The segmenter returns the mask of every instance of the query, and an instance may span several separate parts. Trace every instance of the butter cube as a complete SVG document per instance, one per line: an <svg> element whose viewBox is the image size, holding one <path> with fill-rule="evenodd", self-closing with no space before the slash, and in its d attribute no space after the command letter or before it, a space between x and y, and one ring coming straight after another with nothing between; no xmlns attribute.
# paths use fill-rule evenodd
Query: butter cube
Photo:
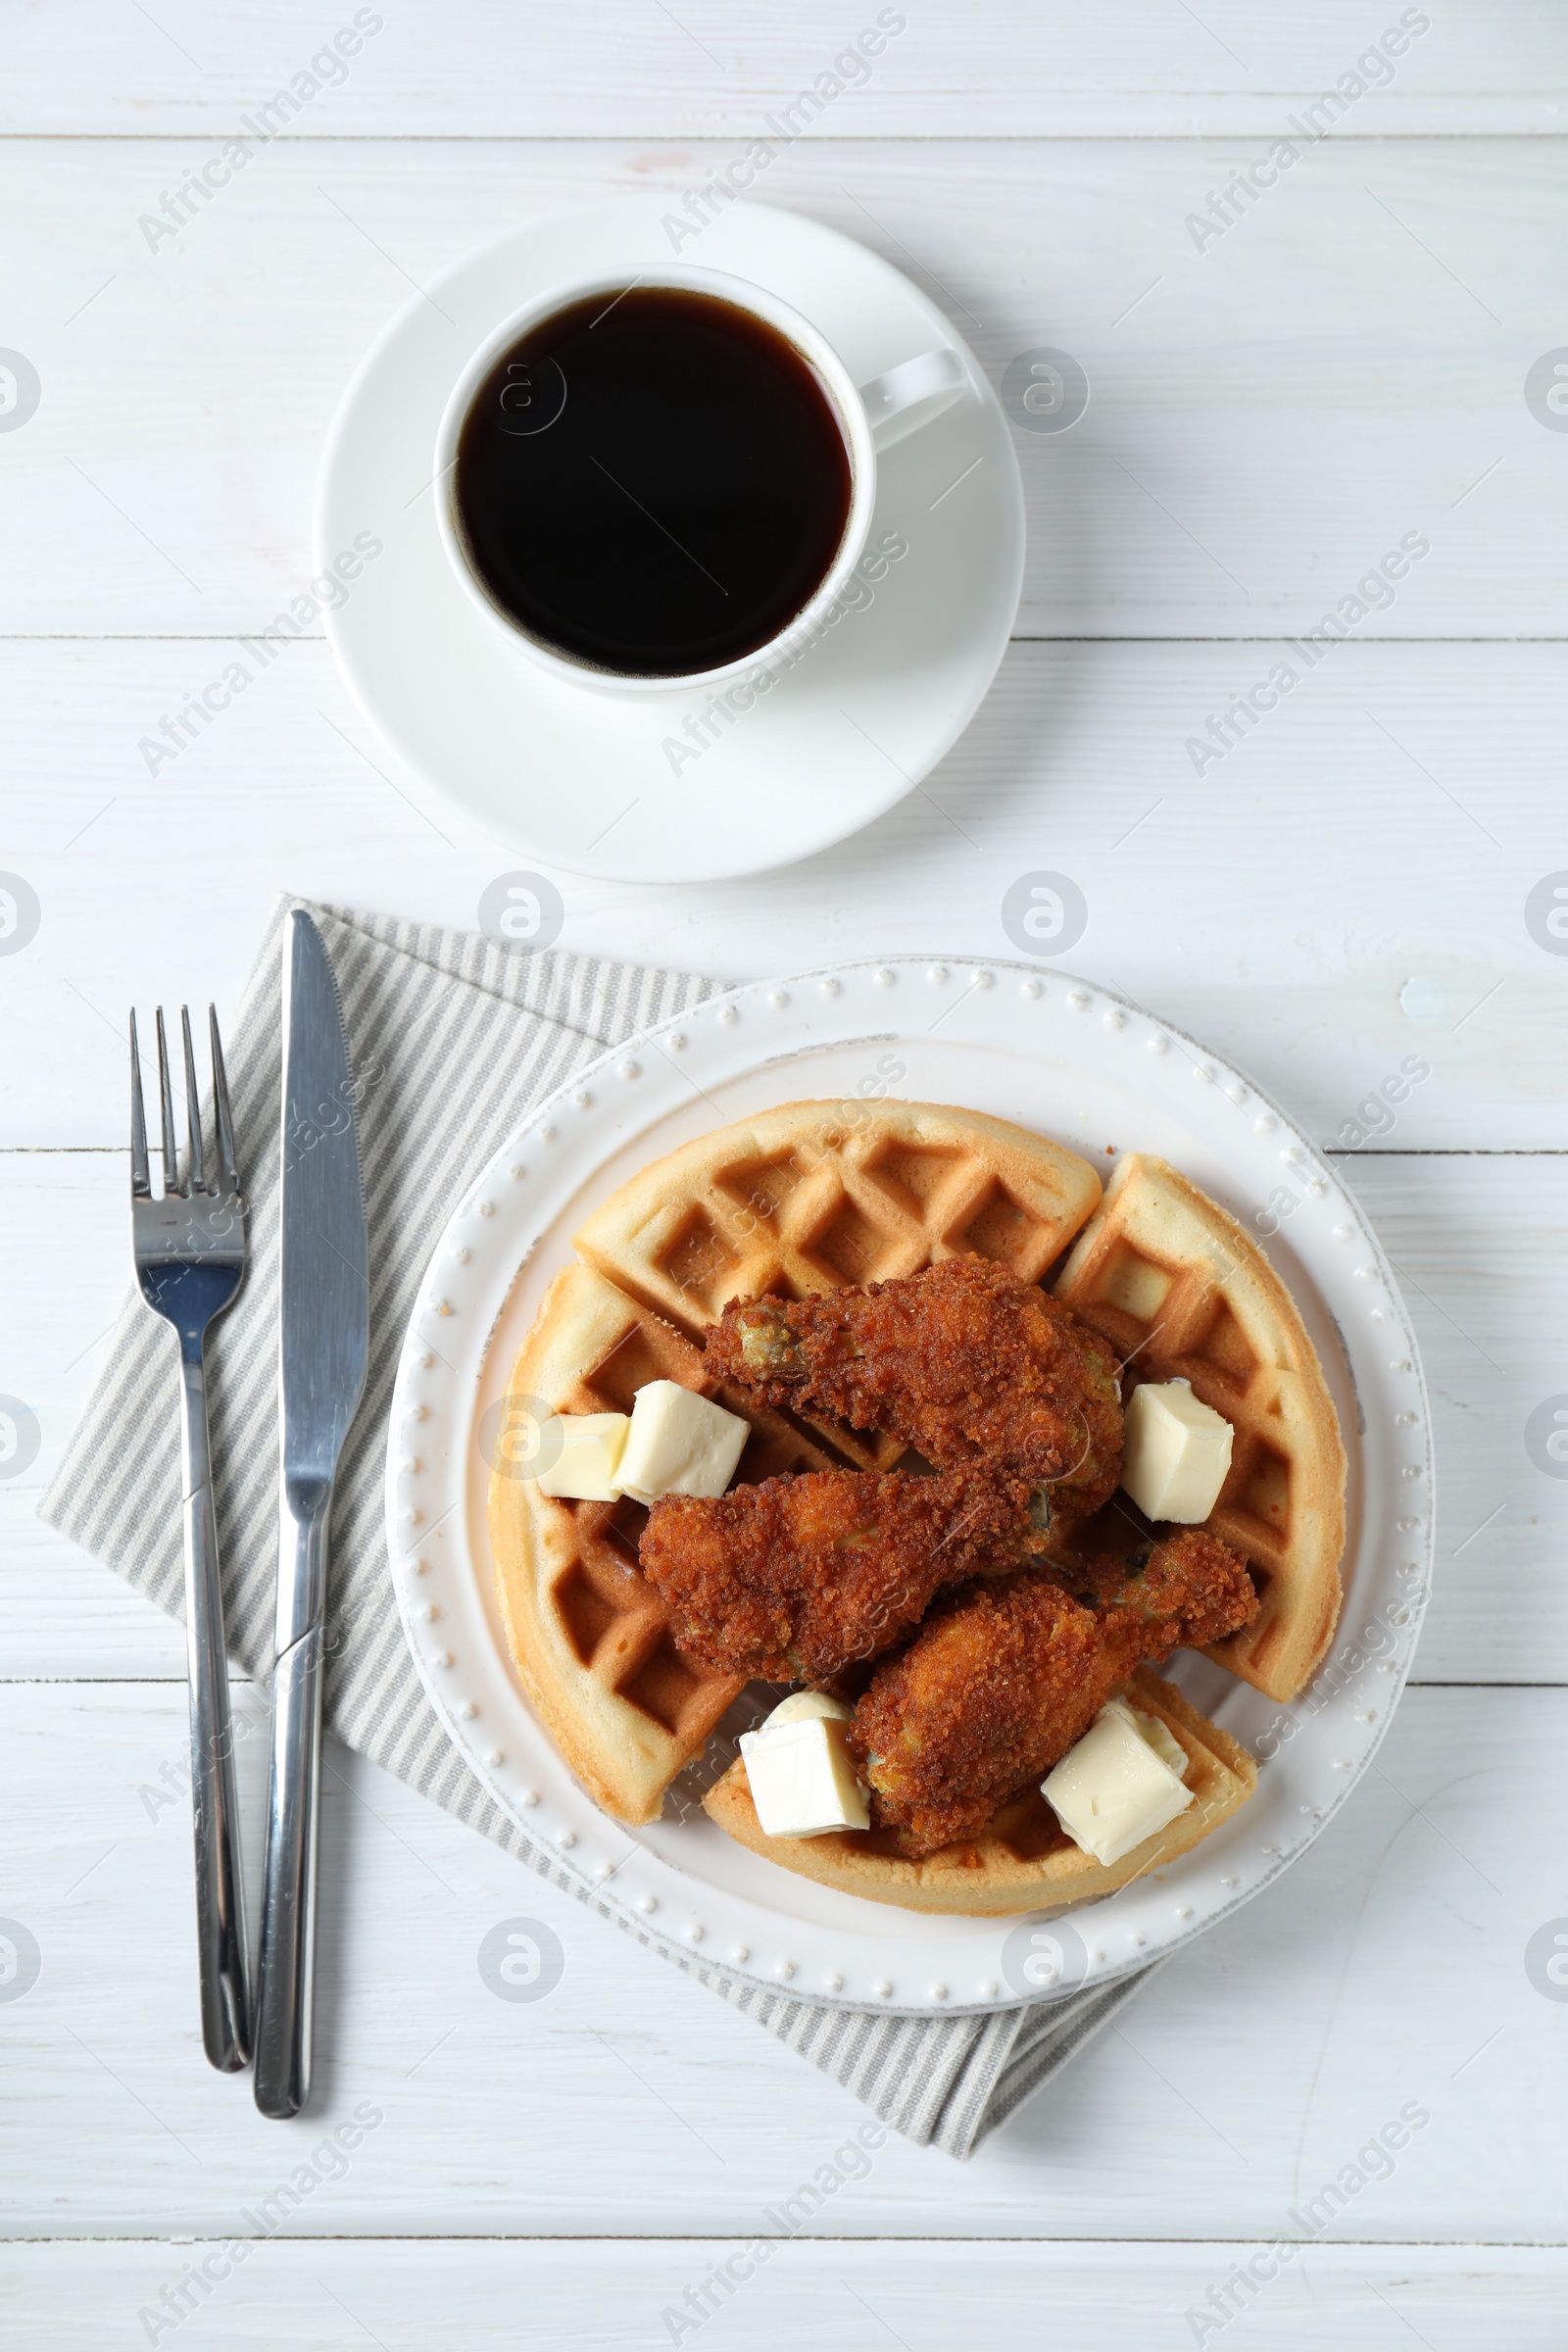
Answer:
<svg viewBox="0 0 1568 2352"><path fill-rule="evenodd" d="M1183 1785L1187 1754L1162 1723L1117 1697L1106 1703L1091 1728L1042 1784L1042 1792L1072 1840L1105 1866L1120 1860L1164 1827L1192 1802L1193 1792Z"/></svg>
<svg viewBox="0 0 1568 2352"><path fill-rule="evenodd" d="M1126 1701L1116 1700L1115 1704L1126 1707L1137 1733L1165 1762L1180 1780L1185 1781L1190 1759L1180 1741L1162 1721Z"/></svg>
<svg viewBox="0 0 1568 2352"><path fill-rule="evenodd" d="M1125 1411L1125 1447L1121 1486L1151 1520L1197 1525L1206 1520L1214 1508L1231 1464L1234 1431L1225 1417L1199 1399L1185 1382L1148 1383L1136 1388Z"/></svg>
<svg viewBox="0 0 1568 2352"><path fill-rule="evenodd" d="M552 1452L559 1432L560 1448L549 1468L538 1473L537 1484L548 1497L612 1501L622 1493L616 1475L630 1426L629 1416L617 1413L555 1416L541 1426L540 1451Z"/></svg>
<svg viewBox="0 0 1568 2352"><path fill-rule="evenodd" d="M749 1423L674 1381L661 1380L644 1385L635 1396L629 1431L617 1472L620 1489L646 1504L667 1493L712 1497L723 1494L750 1435Z"/></svg>
<svg viewBox="0 0 1568 2352"><path fill-rule="evenodd" d="M790 1694L757 1732L741 1735L740 1745L761 1831L768 1837L811 1837L869 1826L868 1804L845 1743L844 1729L854 1712L847 1704L822 1693L808 1691Z"/></svg>
<svg viewBox="0 0 1568 2352"><path fill-rule="evenodd" d="M854 1708L843 1700L818 1690L806 1690L790 1693L767 1717L759 1731L769 1732L796 1722L817 1719L847 1723L853 1719Z"/></svg>

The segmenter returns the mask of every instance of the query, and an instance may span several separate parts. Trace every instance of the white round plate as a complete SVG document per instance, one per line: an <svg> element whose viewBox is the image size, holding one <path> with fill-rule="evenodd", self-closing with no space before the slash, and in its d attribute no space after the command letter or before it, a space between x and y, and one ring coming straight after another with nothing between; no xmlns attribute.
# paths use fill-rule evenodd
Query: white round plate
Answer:
<svg viewBox="0 0 1568 2352"><path fill-rule="evenodd" d="M368 532L383 543L325 620L331 645L368 717L415 768L543 862L601 877L669 882L739 876L802 858L855 833L918 783L951 747L983 699L1006 645L1023 579L1024 520L1019 471L1006 420L980 366L938 308L896 270L848 237L786 211L737 202L674 252L665 223L678 212L672 198L640 195L514 228L455 266L393 320L355 372L328 436L318 491L316 545L318 571ZM923 351L946 345L963 358L970 391L943 415L878 459L878 492L860 580L870 600L848 612L744 714L707 718L708 693L605 694L551 677L464 593L438 538L433 471L437 424L463 366L509 315L560 283L624 270L628 280L675 263L724 271L766 287L818 326L860 383ZM906 547L874 579L878 545Z"/></svg>
<svg viewBox="0 0 1568 2352"><path fill-rule="evenodd" d="M1349 1459L1345 1610L1328 1661L1308 1691L1282 1707L1197 1654L1180 1652L1169 1671L1197 1705L1263 1760L1255 1797L1190 1855L1071 1916L1075 1978L1104 1982L1172 1951L1257 1892L1312 1840L1369 1764L1396 1706L1429 1590L1433 1502L1429 1414L1417 1348L1386 1259L1355 1203L1299 1130L1229 1065L1127 1003L1053 969L891 958L748 987L703 1004L613 1052L536 1112L468 1190L438 1246L401 1358L392 1412L387 1490L389 1554L405 1631L425 1686L451 1737L501 1806L647 1939L775 1989L896 2011L976 2008L1035 1996L1006 1944L1018 1922L921 1916L820 1888L733 1844L693 1803L642 1830L612 1822L582 1792L518 1690L495 1612L479 1417L502 1396L518 1348L581 1220L631 1174L691 1137L788 1099L894 1096L976 1107L1050 1134L1109 1169L1113 1152L1141 1148L1164 1154L1257 1233L1299 1305L1334 1392Z"/></svg>

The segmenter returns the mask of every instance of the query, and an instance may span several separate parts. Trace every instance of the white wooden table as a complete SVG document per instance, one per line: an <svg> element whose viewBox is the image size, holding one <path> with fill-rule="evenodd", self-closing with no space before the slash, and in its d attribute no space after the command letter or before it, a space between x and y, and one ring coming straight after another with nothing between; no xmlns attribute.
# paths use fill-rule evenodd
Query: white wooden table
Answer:
<svg viewBox="0 0 1568 2352"><path fill-rule="evenodd" d="M356 14L282 0L64 0L5 12L3 343L37 368L37 414L0 436L5 768L0 863L37 893L37 936L0 961L0 1390L37 1415L38 1458L1 1485L6 1915L37 1938L38 1982L0 2007L5 2346L1173 2346L1559 2347L1566 2338L1564 2007L1537 1934L1567 1913L1560 1793L1568 1751L1568 1489L1530 1416L1568 1386L1563 946L1526 908L1534 885L1568 865L1562 754L1562 429L1548 355L1566 343L1568 20L1555 0L1273 9L1256 0L911 0L869 79L831 98L758 192L860 236L934 291L993 371L1039 344L1072 352L1094 395L1070 433L1018 432L1032 535L1019 633L988 705L925 791L830 857L754 882L678 891L561 880L569 945L739 977L879 949L1006 954L999 903L1020 872L1068 871L1090 906L1074 961L1213 1042L1332 1144L1407 1054L1431 1072L1348 1165L1400 1273L1428 1355L1441 1468L1439 1581L1412 1689L1355 1801L1282 1885L1186 1956L966 2168L889 2139L820 2217L697 2328L664 2316L851 2136L862 2111L762 2034L376 1771L335 1751L327 1803L319 2110L280 2129L202 2064L194 1995L187 1809L167 1801L185 1742L179 1633L34 1520L125 1282L123 1014L128 1002L233 1000L277 889L465 924L514 854L398 765L354 710L321 640L299 644L200 742L150 779L136 746L305 582L313 473L350 366L409 289L505 222L609 191L694 186L839 56L875 8L384 0L354 58L173 237L138 225ZM1293 693L1200 775L1187 746L1408 534L1430 549ZM503 2004L475 1967L485 1931L517 1914L554 1926L567 1965L549 2000ZM1211 233L1210 201L1314 107L1331 129ZM1410 2106L1430 2119L1318 2229L1301 2208ZM1276 2236L1310 2240L1264 2284ZM358 2112L358 2146L313 2157Z"/></svg>

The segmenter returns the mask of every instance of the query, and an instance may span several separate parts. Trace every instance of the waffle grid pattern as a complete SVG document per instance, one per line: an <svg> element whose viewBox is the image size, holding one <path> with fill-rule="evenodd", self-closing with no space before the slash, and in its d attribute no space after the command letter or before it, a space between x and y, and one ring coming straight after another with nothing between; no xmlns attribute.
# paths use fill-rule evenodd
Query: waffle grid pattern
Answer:
<svg viewBox="0 0 1568 2352"><path fill-rule="evenodd" d="M573 1558L552 1581L551 1593L565 1636L584 1668L612 1691L662 1726L683 1752L696 1753L742 1686L706 1670L677 1653L669 1635L667 1612L640 1572L637 1553L648 1511L628 1496L613 1502L558 1502L554 1507L573 1524ZM572 1413L630 1412L638 1389L652 1380L670 1379L712 1399L749 1422L752 1432L735 1476L740 1484L758 1484L770 1477L845 1466L845 1458L782 1414L761 1410L738 1393L706 1377L700 1350L629 1300L626 1334L586 1369L574 1387L552 1402L553 1409Z"/></svg>
<svg viewBox="0 0 1568 2352"><path fill-rule="evenodd" d="M1213 1646L1209 1654L1273 1696L1293 1696L1332 1631L1340 1599L1336 1565L1344 1538L1337 1490L1345 1471L1321 1372L1293 1303L1261 1277L1254 1246L1232 1243L1223 1214L1158 1159L1136 1157L1124 1162L1099 1215L1086 1231L1056 1287L1056 1294L1123 1358L1127 1392L1140 1381L1187 1380L1198 1397L1223 1414L1235 1431L1231 1468L1207 1526L1246 1558L1261 1600L1252 1626Z"/></svg>

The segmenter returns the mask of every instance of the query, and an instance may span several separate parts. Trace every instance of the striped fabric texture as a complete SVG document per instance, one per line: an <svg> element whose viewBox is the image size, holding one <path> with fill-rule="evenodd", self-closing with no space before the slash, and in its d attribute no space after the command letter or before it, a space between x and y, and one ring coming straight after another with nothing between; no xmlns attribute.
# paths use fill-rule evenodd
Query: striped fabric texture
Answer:
<svg viewBox="0 0 1568 2352"><path fill-rule="evenodd" d="M493 1803L450 1741L426 1699L401 1632L383 1538L383 1478L392 1380L419 1283L452 1205L535 1103L604 1053L717 991L702 978L548 951L531 954L484 936L311 905L335 966L355 1071L370 1243L370 1350L366 1392L345 1449L333 1512L325 1718L329 1730L724 1998L841 2083L895 2131L961 2158L1069 2058L1143 1981L1143 1974L1107 1988L983 2016L892 2018L792 1998L737 1981L614 1913ZM209 1358L209 1396L229 1650L255 1678L270 1677L276 1556L277 1456L276 1400L281 931L289 901L279 901L226 1051L239 1156L250 1211L250 1271L238 1300L218 1328ZM40 1509L43 1517L176 1618L183 1615L176 1351L172 1334L132 1296L65 1460Z"/></svg>

